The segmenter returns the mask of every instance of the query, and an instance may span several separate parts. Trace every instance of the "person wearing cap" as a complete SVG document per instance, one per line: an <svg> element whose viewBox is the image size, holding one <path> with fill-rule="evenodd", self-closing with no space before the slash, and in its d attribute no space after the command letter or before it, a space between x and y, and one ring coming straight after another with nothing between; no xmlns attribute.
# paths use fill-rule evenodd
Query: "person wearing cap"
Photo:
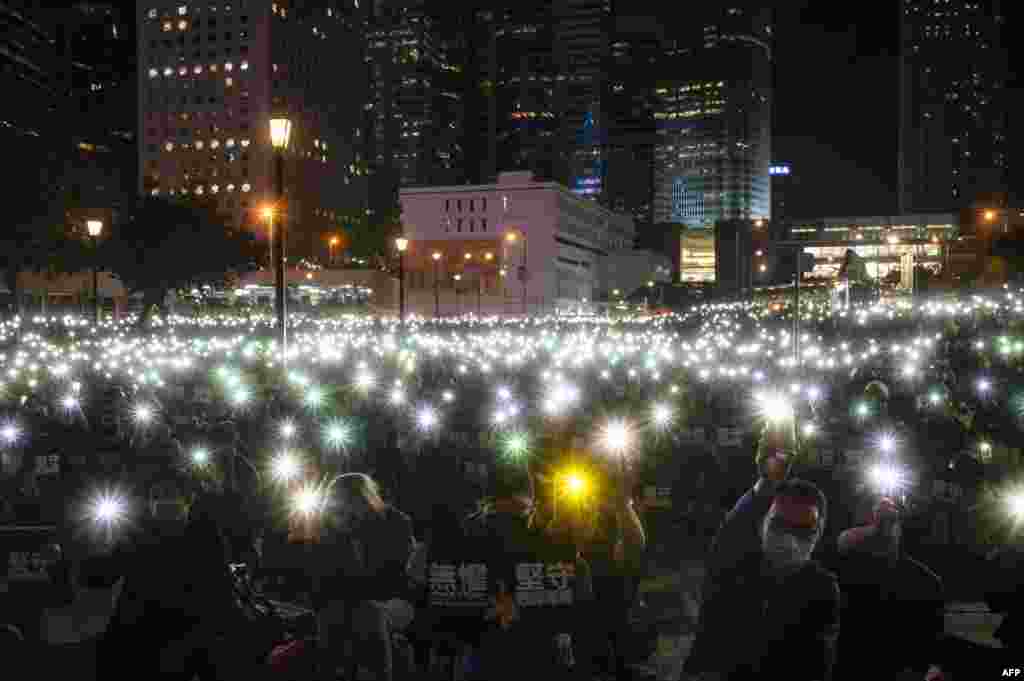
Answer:
<svg viewBox="0 0 1024 681"><path fill-rule="evenodd" d="M942 582L938 576L921 563L906 555L902 549L902 520L898 504L890 498L882 498L874 506L870 519L866 524L846 530L839 535L837 571L843 596L842 629L838 645L836 681L861 679L865 676L891 678L905 672L915 678L936 681L943 678L941 661L944 630L944 599ZM871 656L862 654L867 648L873 651Z"/></svg>
<svg viewBox="0 0 1024 681"><path fill-rule="evenodd" d="M836 578L810 558L823 532L827 517L827 502L823 492L810 482L786 478L788 466L784 458L773 452L759 458L760 478L728 514L714 542L707 567L701 611L693 647L683 669L693 679L724 680L784 678L790 681L831 681L839 623L840 594Z"/></svg>

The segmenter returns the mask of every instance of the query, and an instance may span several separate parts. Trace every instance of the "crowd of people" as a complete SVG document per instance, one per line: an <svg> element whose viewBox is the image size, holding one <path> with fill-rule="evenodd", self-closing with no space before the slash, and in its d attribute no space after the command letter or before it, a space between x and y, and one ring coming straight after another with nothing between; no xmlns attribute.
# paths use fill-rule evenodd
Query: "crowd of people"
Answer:
<svg viewBox="0 0 1024 681"><path fill-rule="evenodd" d="M440 502L419 538L410 517L384 499L376 480L361 472L336 476L326 493L315 544L309 545L299 573L307 580L315 621L313 641L301 650L302 664L268 665L283 638L269 618L258 617L240 601L230 566L246 562L256 573L270 540L267 527L244 515L241 497L230 491L203 491L185 475L159 476L148 485L145 516L137 527L83 562L76 580L92 588L117 586L118 599L106 630L96 642L97 678L110 678L127 664L147 678L172 679L294 678L299 668L315 679L350 678L362 666L376 680L408 679L428 666L430 646L445 632L468 654L459 662L463 678L493 681L529 678L632 679L625 652L647 538L628 483L618 470L604 470L602 499L583 513L560 510L554 466L541 456L528 465L498 466L489 482L487 504L465 519ZM775 452L759 461L759 478L723 521L709 553L698 627L682 678L706 681L783 678L799 681L842 681L865 678L938 681L983 678L992 670L1011 669L1020 650L1020 547L1008 547L994 556L986 590L993 610L1006 615L998 634L1004 649L989 648L946 634L942 580L901 549L902 510L895 500L880 497L870 518L838 535L838 560L826 566L815 560L829 515L827 499L815 484L793 477L784 458ZM435 607L431 574L438 563L474 560L486 566L486 604L470 613ZM566 608L531 608L516 590L523 564L571 565L573 595Z"/></svg>
<svg viewBox="0 0 1024 681"><path fill-rule="evenodd" d="M107 678L128 665L149 679L352 678L359 670L386 681L430 668L438 651L448 651L460 677L480 681L529 678L633 679L639 582L651 560L647 541L665 546L687 542L675 524L655 524L639 502L636 462L594 451L595 414L609 404L638 406L656 422L657 408L703 400L717 425L739 423L724 411L748 410L753 383L789 385L781 363L789 354L781 332L769 341L751 309L711 311L700 318L699 340L689 337L696 323L651 333L643 325L629 341L618 330L586 339L587 326L557 354L537 340L518 362L537 362L527 371L511 360L499 380L492 372L499 341L512 360L527 335L442 345L441 333L414 344L421 363L414 370L411 350L393 350L394 366L375 363L392 341L385 333L376 347L348 338L352 361L344 370L330 366L336 337L314 343L328 368L295 362L317 385L292 379L236 410L233 389L244 381L225 357L248 352L242 344L208 361L189 379L201 384L212 374L224 419L193 419L198 400L190 390L173 393L153 380L120 388L109 375L73 394L56 378L16 405L19 427L33 436L4 444L23 453L24 464L0 495L0 523L66 520L69 501L99 480L117 479L141 493L134 518L87 542L62 528L65 558L74 558L67 585L111 591L114 605L103 633L93 641L98 678ZM844 681L859 678L940 680L986 678L990 668L1012 667L1020 646L1020 546L994 552L988 573L977 575L992 611L1004 615L996 650L947 634L945 582L907 551L903 536L907 512L899 498L878 493L870 516L850 524L817 485L793 475L789 444L768 439L757 447L758 479L722 521L702 561L706 569L694 642L682 672L686 681L785 678L797 681ZM848 412L864 381L894 384L891 414L847 421L850 440L878 428L899 433L899 418L936 430L943 415L912 406L931 388L952 411L967 404L988 433L1011 437L1004 404L976 394L978 376L1007 381L1021 371L1017 363L978 352L974 343L1012 328L1006 319L938 331L943 322L909 318L885 323L896 342L886 361L904 363L926 379L915 385L897 383L866 359L850 370L822 369L800 417L821 426ZM359 444L340 457L331 438L301 444L317 474L294 479L297 490L326 470L314 504L280 523L289 506L280 481L265 485L278 452L297 443L281 427L328 436L338 414L365 425ZM491 460L471 485L451 462L474 463L433 430L435 407L448 408L447 423L477 435L500 436L504 447L480 446ZM822 322L816 341L837 363L875 356L877 329ZM646 458L681 462L682 438L664 428L644 442ZM336 414L311 409L313 390L349 382ZM589 494L564 488L572 465L586 468ZM29 633L0 619L0 641L12 647ZM83 477L68 452L89 452L94 478ZM51 450L60 452L59 475L37 474ZM303 625L284 620L280 601L296 601ZM526 430L535 437L528 453L507 443ZM536 420L498 428L533 407ZM589 397L574 413L559 412L580 393ZM371 400L362 377L385 389ZM562 441L547 441L541 433L563 428ZM202 441L206 459L181 443ZM705 532L693 509L693 535ZM758 344L779 344L774 358ZM563 380L576 360L584 369ZM932 357L924 344L940 337ZM480 354L471 363L463 346ZM960 427L960 440L976 437ZM413 450L417 470L406 465Z"/></svg>

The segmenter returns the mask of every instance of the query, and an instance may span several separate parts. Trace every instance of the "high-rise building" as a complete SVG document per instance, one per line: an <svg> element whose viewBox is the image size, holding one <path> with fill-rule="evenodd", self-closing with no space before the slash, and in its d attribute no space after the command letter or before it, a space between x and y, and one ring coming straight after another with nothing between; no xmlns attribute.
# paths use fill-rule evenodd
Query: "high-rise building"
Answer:
<svg viewBox="0 0 1024 681"><path fill-rule="evenodd" d="M126 36L125 16L111 4L92 2L61 4L25 0L0 3L0 16L5 28L0 54L0 80L7 98L0 134L11 158L34 159L11 187L14 194L24 191L35 197L44 194L56 205L74 206L75 212L109 219L119 208L134 179L135 160L134 79L135 46ZM77 214L69 216L73 222L83 217Z"/></svg>
<svg viewBox="0 0 1024 681"><path fill-rule="evenodd" d="M679 29L658 64L653 104L658 140L655 151L653 222L658 223L681 223L690 228L712 228L719 220L753 220L770 218L771 205L769 171L770 164L772 79L771 74L771 16L769 11L743 8L736 2L697 17L691 24L701 35Z"/></svg>
<svg viewBox="0 0 1024 681"><path fill-rule="evenodd" d="M1001 34L1005 24L1000 0L900 0L901 53L900 57L899 204L900 213L952 211L984 201L1004 202L1007 189L1007 103L1005 86L1009 65Z"/></svg>
<svg viewBox="0 0 1024 681"><path fill-rule="evenodd" d="M790 217L790 209L789 200L797 183L791 164L783 162L774 162L770 167L769 173L771 184L771 220L775 222L783 222Z"/></svg>
<svg viewBox="0 0 1024 681"><path fill-rule="evenodd" d="M458 88L459 66L451 62L450 54L459 54L462 36L457 26L445 27L442 20L455 19L438 12L424 0L378 0L365 3L362 18L365 35L365 63L368 69L369 100L366 104L361 135L360 156L365 157L370 175L369 200L371 214L397 207L399 187L407 187L457 184L463 182L460 138L462 125L462 94Z"/></svg>
<svg viewBox="0 0 1024 681"><path fill-rule="evenodd" d="M473 95L469 113L477 122L481 142L472 151L471 171L478 182L493 182L501 171L531 170L538 179L558 181L585 198L599 200L607 163L603 153L607 137L607 118L602 104L607 83L605 76L612 16L610 0L499 0L479 3L468 38L470 61L466 80Z"/></svg>
<svg viewBox="0 0 1024 681"><path fill-rule="evenodd" d="M352 149L364 87L359 68L361 34L353 15L359 0L224 0L197 2L186 0L138 0L137 7L140 156L139 190L153 195L200 196L211 199L238 222L266 235L259 209L276 196L269 122L273 116L286 115L292 120L291 144L285 155L285 186L290 256L321 256L327 253L325 235L338 227L342 212L352 205L347 193L355 169Z"/></svg>
<svg viewBox="0 0 1024 681"><path fill-rule="evenodd" d="M607 171L602 196L603 203L612 210L629 213L641 225L651 223L654 173L654 150L657 139L652 108L656 78L655 71L663 56L665 30L656 16L616 16L609 63L609 84L606 110L608 115Z"/></svg>

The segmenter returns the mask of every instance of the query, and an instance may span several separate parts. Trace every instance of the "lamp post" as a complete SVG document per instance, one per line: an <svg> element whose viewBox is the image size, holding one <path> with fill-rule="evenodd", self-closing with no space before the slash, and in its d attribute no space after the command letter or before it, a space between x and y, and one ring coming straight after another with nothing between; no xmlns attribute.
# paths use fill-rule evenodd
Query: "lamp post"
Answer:
<svg viewBox="0 0 1024 681"><path fill-rule="evenodd" d="M338 236L333 236L328 240L329 250L329 263L332 267L334 264L334 248L338 245L339 241Z"/></svg>
<svg viewBox="0 0 1024 681"><path fill-rule="evenodd" d="M461 281L462 275L460 274L455 274L453 278L454 278L455 284L456 304L457 310L457 315L461 314L459 293L460 295L459 286L459 282Z"/></svg>
<svg viewBox="0 0 1024 681"><path fill-rule="evenodd" d="M399 237L395 239L395 244L399 254L399 278L400 282L399 295L399 318L400 324L404 325L405 321L405 294L404 271L404 254L408 247L409 240L403 237Z"/></svg>
<svg viewBox="0 0 1024 681"><path fill-rule="evenodd" d="M101 314L100 301L98 295L98 238L102 232L103 222L99 220L88 220L86 224L92 245L93 255L92 281L93 287L94 311L94 324L99 326Z"/></svg>
<svg viewBox="0 0 1024 681"><path fill-rule="evenodd" d="M284 192L284 153L289 143L292 125L289 118L272 118L270 122L270 133L275 163L275 202L281 215L276 233L272 232L273 242L273 257L275 269L275 310L278 329L278 337L281 348L283 364L287 359L286 306L285 294L286 236L283 212ZM271 210L271 221L274 214Z"/></svg>
<svg viewBox="0 0 1024 681"><path fill-rule="evenodd" d="M439 313L439 265L442 255L438 250L432 253L432 257L434 264L434 286L435 308L435 318L439 318L440 314Z"/></svg>
<svg viewBox="0 0 1024 681"><path fill-rule="evenodd" d="M527 263L527 239L525 233L519 230L515 230L507 233L505 237L506 244L514 244L521 238L523 243L521 264L517 271L517 275L522 285L522 312L524 316L527 314L527 280L528 276ZM503 259L507 262L507 258Z"/></svg>

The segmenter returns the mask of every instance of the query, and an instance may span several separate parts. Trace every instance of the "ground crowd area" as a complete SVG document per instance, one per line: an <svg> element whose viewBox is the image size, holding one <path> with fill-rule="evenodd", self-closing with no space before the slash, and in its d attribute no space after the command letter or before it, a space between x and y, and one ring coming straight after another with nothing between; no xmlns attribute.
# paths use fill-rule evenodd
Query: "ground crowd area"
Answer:
<svg viewBox="0 0 1024 681"><path fill-rule="evenodd" d="M230 492L259 547L252 556L255 589L287 609L317 610L312 582L330 482L344 474L366 473L379 485L383 500L408 515L414 539L426 547L441 540L441 517L462 519L494 505L494 480L503 470L544 471L552 514L588 537L618 494L631 499L647 538L641 557L625 571L634 588L627 606L628 632L617 639L632 678L678 678L699 624L708 552L726 514L756 481L767 450L784 452L792 476L815 482L828 499L829 515L814 555L828 568L839 561L839 533L866 524L880 497L893 498L901 507L903 548L943 579L946 632L994 647L1001 614L990 612L981 575L989 552L1012 541L1023 512L1020 494L1024 298L1008 288L938 299L888 300L838 310L819 300L804 301L797 325L792 305L752 301L701 305L679 314L634 317L456 318L438 320L292 316L285 353L265 316L158 317L141 330L133 317L96 324L76 317L12 319L0 325L0 531L0 558L7 560L0 596L28 642L86 656L112 614L112 593L83 585L80 566L111 551L146 521L154 479L184 478L197 495ZM441 593L425 576L428 593Z"/></svg>

